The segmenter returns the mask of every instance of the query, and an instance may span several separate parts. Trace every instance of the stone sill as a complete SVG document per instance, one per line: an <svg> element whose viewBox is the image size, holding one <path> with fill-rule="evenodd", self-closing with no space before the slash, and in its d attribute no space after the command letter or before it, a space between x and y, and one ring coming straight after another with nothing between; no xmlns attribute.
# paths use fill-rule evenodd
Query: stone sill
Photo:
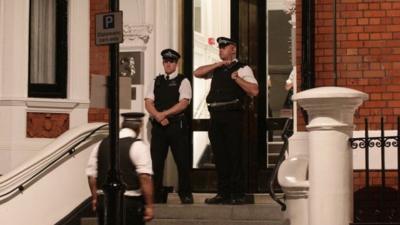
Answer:
<svg viewBox="0 0 400 225"><path fill-rule="evenodd" d="M76 108L89 108L89 100L71 99L58 99L38 98L12 98L8 99L0 99L0 106L25 106L30 109L42 109L40 110L48 109L51 111L52 109L57 110L72 110Z"/></svg>

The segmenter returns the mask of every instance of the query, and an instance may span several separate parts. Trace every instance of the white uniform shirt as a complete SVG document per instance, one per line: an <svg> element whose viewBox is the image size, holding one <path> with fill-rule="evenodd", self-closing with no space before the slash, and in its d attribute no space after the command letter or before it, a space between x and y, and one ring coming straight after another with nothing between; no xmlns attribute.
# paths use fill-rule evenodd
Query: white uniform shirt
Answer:
<svg viewBox="0 0 400 225"><path fill-rule="evenodd" d="M135 166L137 174L147 174L151 175L153 174L151 157L149 145L141 141L135 141L131 146L129 151L129 155L131 160ZM86 176L97 177L98 173L97 172L97 160L98 152L101 142L100 140L94 147L90 155L88 163L86 170ZM119 132L120 138L129 137L137 137L136 133L132 130L127 128L124 128ZM130 196L141 196L141 190L130 190L125 192L125 195Z"/></svg>
<svg viewBox="0 0 400 225"><path fill-rule="evenodd" d="M186 78L184 78L181 83L180 87L179 88L179 101L183 100L181 99L186 99L190 101L192 97L192 91L190 83L188 79ZM154 101L155 100L154 89L155 80L154 78L148 87L148 89L145 99L150 99ZM178 75L177 71L175 71L175 72L169 75L169 79L173 79L177 77ZM165 73L164 76L166 77Z"/></svg>
<svg viewBox="0 0 400 225"><path fill-rule="evenodd" d="M242 79L250 83L257 84L259 84L258 83L251 68L247 65L243 67L238 69L238 76ZM209 79L212 78L213 74L213 72L209 73L211 74L206 75L205 79ZM235 59L231 62L238 62L238 59Z"/></svg>
<svg viewBox="0 0 400 225"><path fill-rule="evenodd" d="M296 74L296 66L294 66L287 80L286 81L287 84L292 84L294 80L294 78Z"/></svg>

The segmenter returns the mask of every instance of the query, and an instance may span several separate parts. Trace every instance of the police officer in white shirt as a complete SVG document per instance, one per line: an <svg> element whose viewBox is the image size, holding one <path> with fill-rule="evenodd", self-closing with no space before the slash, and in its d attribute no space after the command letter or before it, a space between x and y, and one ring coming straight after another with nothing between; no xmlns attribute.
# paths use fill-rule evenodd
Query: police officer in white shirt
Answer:
<svg viewBox="0 0 400 225"><path fill-rule="evenodd" d="M149 146L141 140L137 138L141 130L143 124L142 119L145 113L123 113L124 120L122 124L122 128L119 135L120 139L119 143L120 147L119 155L120 161L120 174L123 182L126 186L126 190L124 194L125 225L136 224L141 225L152 219L154 214L153 205L153 185L151 177L153 173ZM102 188L104 186L109 166L109 160L110 152L109 145L110 139L108 137L95 145L91 153L86 171L92 196L92 209L97 212L98 219L100 225L104 224L104 209L103 200L104 200Z"/></svg>
<svg viewBox="0 0 400 225"><path fill-rule="evenodd" d="M166 193L163 186L163 173L165 160L168 152L170 146L178 171L179 186L178 193L182 204L189 204L193 203L190 175L191 170L190 159L189 134L188 125L184 111L188 107L192 95L190 81L183 75L177 73L177 64L180 57L179 53L172 49L164 49L161 53L163 61L164 72L156 77L149 87L145 100L145 108L150 113L152 122L151 141L151 154L154 172L154 181L155 203L166 203Z"/></svg>
<svg viewBox="0 0 400 225"><path fill-rule="evenodd" d="M236 58L237 48L237 42L231 38L223 37L217 39L219 50L219 55L222 61L197 68L194 72L194 76L198 78L212 79L209 93L206 100L210 114L210 118L209 137L214 155L218 182L217 193L215 197L206 199L205 203L210 204L245 204L244 183L244 170L242 160L241 144L242 136L242 123L244 108L244 99L246 95L251 96L258 96L258 85L251 68L247 65L241 62Z"/></svg>

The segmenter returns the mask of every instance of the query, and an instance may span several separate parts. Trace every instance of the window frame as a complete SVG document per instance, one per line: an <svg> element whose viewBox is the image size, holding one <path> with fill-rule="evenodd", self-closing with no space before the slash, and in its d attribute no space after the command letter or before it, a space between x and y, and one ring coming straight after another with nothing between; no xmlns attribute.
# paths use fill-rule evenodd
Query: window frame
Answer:
<svg viewBox="0 0 400 225"><path fill-rule="evenodd" d="M31 83L31 73L30 69L31 61L31 42L30 44L31 36L31 27L29 22L29 61L28 84L28 97L56 98L66 98L67 96L68 58L68 6L69 0L56 0L56 44L55 77L55 84L45 84ZM29 15L29 21L31 18L31 9Z"/></svg>

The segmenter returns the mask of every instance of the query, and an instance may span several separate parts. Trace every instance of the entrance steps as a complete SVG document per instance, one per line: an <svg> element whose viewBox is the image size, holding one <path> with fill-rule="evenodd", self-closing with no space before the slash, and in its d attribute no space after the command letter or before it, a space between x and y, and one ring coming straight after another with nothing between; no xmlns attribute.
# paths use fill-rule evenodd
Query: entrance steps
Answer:
<svg viewBox="0 0 400 225"><path fill-rule="evenodd" d="M166 204L155 204L155 218L147 225L284 225L284 219L283 212L281 212L279 205L272 201L268 195L255 195L254 200L255 204L237 205L210 205L204 204L204 199L210 197L214 196L214 194L194 194L194 198L195 204L187 205L180 204L179 197L175 194L169 194L168 203ZM82 218L81 225L97 225L96 218Z"/></svg>

